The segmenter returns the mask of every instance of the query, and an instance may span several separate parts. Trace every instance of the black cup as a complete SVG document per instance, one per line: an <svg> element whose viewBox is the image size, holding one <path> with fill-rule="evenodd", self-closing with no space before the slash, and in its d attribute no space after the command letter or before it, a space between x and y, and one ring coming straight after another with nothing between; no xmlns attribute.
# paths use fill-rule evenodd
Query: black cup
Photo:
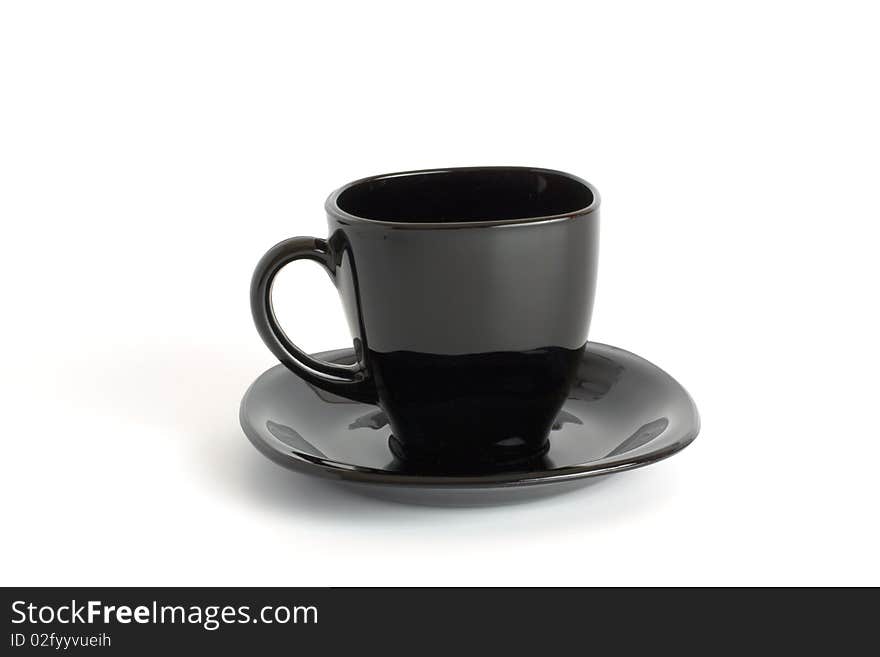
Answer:
<svg viewBox="0 0 880 657"><path fill-rule="evenodd" d="M516 167L481 167L418 171L370 177L345 186L331 194L326 203L330 236L328 240L306 237L289 238L270 249L257 266L251 286L251 305L255 323L264 342L282 363L317 388L361 401L378 402L387 414L393 435L391 446L397 456L429 467L452 468L509 464L539 456L547 449L547 435L572 383L587 337L596 280L599 196L584 180L559 171ZM271 289L274 276L287 263L304 257L324 265L339 291L353 336L357 362L350 365L318 361L294 346L278 324L272 306Z"/></svg>

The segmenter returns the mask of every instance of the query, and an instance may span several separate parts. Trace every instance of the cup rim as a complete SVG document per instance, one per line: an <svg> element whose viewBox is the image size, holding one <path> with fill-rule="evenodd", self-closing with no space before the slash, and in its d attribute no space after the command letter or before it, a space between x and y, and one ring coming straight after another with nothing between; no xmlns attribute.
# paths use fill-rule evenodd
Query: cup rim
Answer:
<svg viewBox="0 0 880 657"><path fill-rule="evenodd" d="M345 225L364 225L406 230L460 229L559 222L573 219L594 213L598 210L600 203L599 193L593 185L578 176L559 170L538 167L520 166L470 166L468 167L445 167L405 171L368 176L346 184L331 193L325 203L325 211ZM592 202L587 206L567 213L510 219L488 219L448 222L414 222L371 219L352 214L342 209L337 202L340 195L354 186L382 179L415 175L468 171L501 171L513 170L556 175L568 178L587 188L592 193Z"/></svg>

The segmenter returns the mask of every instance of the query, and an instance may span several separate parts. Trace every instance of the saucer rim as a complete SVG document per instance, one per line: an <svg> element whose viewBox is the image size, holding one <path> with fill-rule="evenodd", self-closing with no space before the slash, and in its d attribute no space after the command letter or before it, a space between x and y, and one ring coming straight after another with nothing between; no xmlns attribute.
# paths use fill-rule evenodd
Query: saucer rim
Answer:
<svg viewBox="0 0 880 657"><path fill-rule="evenodd" d="M369 485L446 489L491 489L543 485L605 475L640 468L663 460L683 450L696 439L701 428L701 419L694 400L685 388L663 369L643 357L616 346L590 341L587 345L621 352L641 361L663 374L688 400L692 414L691 429L671 444L629 457L597 460L592 462L549 469L495 473L459 475L420 475L395 473L370 467L353 465L296 452L281 452L270 445L245 421L245 408L254 389L263 377L280 368L286 369L284 365L278 364L264 371L249 386L239 405L239 422L246 437L261 454L282 467L311 476ZM324 351L314 354L316 358L326 357L330 354L352 350L343 348Z"/></svg>

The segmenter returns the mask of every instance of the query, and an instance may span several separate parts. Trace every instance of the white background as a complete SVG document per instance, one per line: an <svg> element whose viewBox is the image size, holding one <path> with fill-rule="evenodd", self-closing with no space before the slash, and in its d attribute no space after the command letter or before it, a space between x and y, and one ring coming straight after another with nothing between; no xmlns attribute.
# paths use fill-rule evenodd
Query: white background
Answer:
<svg viewBox="0 0 880 657"><path fill-rule="evenodd" d="M868 2L446 2L388 2L4 2L0 11L0 198L2 290L2 584L303 585L880 584L878 521L880 443L878 285L880 118L878 17ZM432 509L374 501L286 471L260 457L236 424L238 401L251 380L275 362L253 330L246 297L251 269L267 247L290 235L326 236L323 201L333 188L361 176L416 167L520 163L568 170L595 183L603 197L600 279L591 337L636 352L665 368L691 391L702 413L703 431L693 446L666 462L554 499L495 509ZM279 313L298 343L312 351L351 344L336 294L321 269L308 262L285 270L276 289Z"/></svg>

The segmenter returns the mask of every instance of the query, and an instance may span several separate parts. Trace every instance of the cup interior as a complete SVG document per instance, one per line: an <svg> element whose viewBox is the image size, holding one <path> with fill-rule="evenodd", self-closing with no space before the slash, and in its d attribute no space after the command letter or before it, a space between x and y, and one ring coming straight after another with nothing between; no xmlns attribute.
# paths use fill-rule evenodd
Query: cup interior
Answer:
<svg viewBox="0 0 880 657"><path fill-rule="evenodd" d="M341 191L334 202L345 213L368 220L411 223L444 223L486 221L509 221L550 217L583 211L593 204L595 197L589 186L582 181L565 173L539 169L508 167L489 167L414 172L375 177L352 184Z"/></svg>

